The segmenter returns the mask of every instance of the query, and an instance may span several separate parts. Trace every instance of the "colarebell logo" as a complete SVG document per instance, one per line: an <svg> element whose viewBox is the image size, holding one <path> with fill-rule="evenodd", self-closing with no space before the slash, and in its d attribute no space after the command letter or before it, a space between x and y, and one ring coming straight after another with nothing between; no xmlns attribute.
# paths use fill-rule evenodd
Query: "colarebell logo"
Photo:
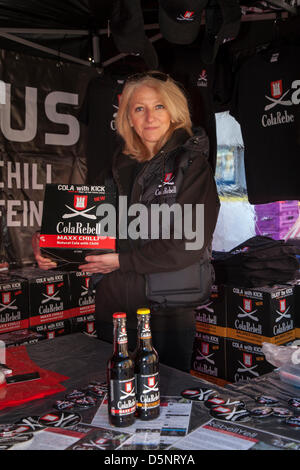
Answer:
<svg viewBox="0 0 300 470"><path fill-rule="evenodd" d="M74 208L71 207L66 204L65 203L65 207L71 211L71 213L67 213L62 216L63 220L64 219L72 218L78 216L95 220L97 217L93 214L88 213L97 206L93 206L89 208L85 208L87 207L88 198L87 195L74 195Z"/></svg>
<svg viewBox="0 0 300 470"><path fill-rule="evenodd" d="M142 393L145 394L146 394L150 393L154 391L158 391L158 384L156 381L156 380L155 376L151 376L153 377L148 377L147 381L148 385L146 384L144 384L145 387Z"/></svg>
<svg viewBox="0 0 300 470"><path fill-rule="evenodd" d="M243 307L239 306L238 307L241 311L243 313L238 313L237 317L239 318L243 318L247 317L255 321L259 321L258 317L253 314L257 312L257 309L252 310L252 300L250 299L243 298Z"/></svg>
<svg viewBox="0 0 300 470"><path fill-rule="evenodd" d="M276 105L289 106L293 105L293 103L290 99L284 100L284 97L290 92L290 88L284 94L283 91L282 80L278 80L276 81L271 82L271 97L265 95L266 99L267 99L272 102L271 103L265 106L264 110L267 111L275 107Z"/></svg>
<svg viewBox="0 0 300 470"><path fill-rule="evenodd" d="M282 107L288 107L300 104L300 80L294 80L291 84L289 88L282 79L270 81L270 93L265 95L265 97L269 102L264 106L264 111L272 111L268 114L263 114L261 120L262 126L265 127L284 124L289 124L294 122L294 114L289 114L287 109L283 109Z"/></svg>
<svg viewBox="0 0 300 470"><path fill-rule="evenodd" d="M121 390L121 393L124 395L119 398L122 400L124 400L135 395L135 388L133 386L133 382L129 381L131 382L126 382L124 386L125 390L126 391Z"/></svg>
<svg viewBox="0 0 300 470"><path fill-rule="evenodd" d="M290 306L286 307L286 299L283 299L279 300L279 310L276 309L276 314L277 312L278 316L275 320L276 323L280 321L284 318L289 319L291 318L291 314L289 313L288 312L290 308Z"/></svg>
<svg viewBox="0 0 300 470"><path fill-rule="evenodd" d="M201 352L198 348L197 351L196 361L201 361L203 360L208 362L211 364L215 364L215 363L214 359L210 358L212 357L214 353L209 354L209 344L205 342L202 342L201 347Z"/></svg>
<svg viewBox="0 0 300 470"><path fill-rule="evenodd" d="M16 299L15 298L12 302L11 299L11 292L4 292L6 293L2 293L2 303L0 303L0 312L4 311L5 310L13 310L17 309L17 306L13 305L15 303Z"/></svg>
<svg viewBox="0 0 300 470"><path fill-rule="evenodd" d="M252 374L254 376L259 376L259 373L254 370L255 369L257 368L257 364L253 366L253 359L252 354L247 353L243 353L243 362L239 361L238 361L241 366L237 370L237 372L242 373L244 372Z"/></svg>
<svg viewBox="0 0 300 470"><path fill-rule="evenodd" d="M208 78L206 69L203 69L201 73L199 75L197 81L197 86L200 87L207 87L208 85Z"/></svg>
<svg viewBox="0 0 300 470"><path fill-rule="evenodd" d="M177 20L182 21L194 21L195 17L194 16L194 11L186 11L183 15L182 13L177 16Z"/></svg>
<svg viewBox="0 0 300 470"><path fill-rule="evenodd" d="M47 294L44 293L42 294L45 298L40 302L43 304L47 303L54 300L56 301L60 301L61 299L59 296L58 298L59 288L56 292L55 287L55 285L53 284L47 284L46 287Z"/></svg>

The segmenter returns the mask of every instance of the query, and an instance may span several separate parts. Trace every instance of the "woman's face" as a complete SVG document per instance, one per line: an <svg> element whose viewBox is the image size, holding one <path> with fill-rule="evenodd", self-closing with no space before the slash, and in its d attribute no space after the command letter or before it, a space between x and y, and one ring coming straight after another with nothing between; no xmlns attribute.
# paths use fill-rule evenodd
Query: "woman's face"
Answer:
<svg viewBox="0 0 300 470"><path fill-rule="evenodd" d="M150 151L152 153L157 142L165 135L169 128L171 123L171 118L170 114L163 104L159 93L155 89L146 85L142 85L133 92L129 107L129 113L130 123L143 142Z"/></svg>

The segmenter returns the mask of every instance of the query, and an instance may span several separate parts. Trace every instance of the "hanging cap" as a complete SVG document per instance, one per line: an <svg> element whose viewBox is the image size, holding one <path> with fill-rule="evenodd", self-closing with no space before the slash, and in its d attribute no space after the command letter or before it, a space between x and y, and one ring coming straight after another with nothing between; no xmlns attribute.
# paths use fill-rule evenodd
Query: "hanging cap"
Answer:
<svg viewBox="0 0 300 470"><path fill-rule="evenodd" d="M241 8L238 0L209 0L207 7L205 9L205 32L201 48L201 57L204 62L208 64L213 63L219 48L224 43L230 41L236 38L239 32L241 17Z"/></svg>
<svg viewBox="0 0 300 470"><path fill-rule="evenodd" d="M202 15L203 12L208 0L159 0L159 25L162 34L167 41L177 44L191 44L197 37L200 30Z"/></svg>
<svg viewBox="0 0 300 470"><path fill-rule="evenodd" d="M150 314L150 309L148 308L140 308L137 310L137 314L140 315Z"/></svg>
<svg viewBox="0 0 300 470"><path fill-rule="evenodd" d="M158 57L152 43L145 33L144 24L144 20L140 0L114 0L111 21L111 31L114 42L118 50L122 53L133 54L141 57L149 69L156 69L158 66Z"/></svg>
<svg viewBox="0 0 300 470"><path fill-rule="evenodd" d="M113 318L117 318L115 319L122 318L126 318L126 313L122 312L117 312L113 314Z"/></svg>

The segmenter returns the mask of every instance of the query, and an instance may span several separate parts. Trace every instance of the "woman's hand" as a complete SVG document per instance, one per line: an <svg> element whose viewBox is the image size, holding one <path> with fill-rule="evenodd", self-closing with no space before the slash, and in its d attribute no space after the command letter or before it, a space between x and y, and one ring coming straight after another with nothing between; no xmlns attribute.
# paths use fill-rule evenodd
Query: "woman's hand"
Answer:
<svg viewBox="0 0 300 470"><path fill-rule="evenodd" d="M119 255L116 253L107 253L109 254L97 255L90 255L85 258L87 264L80 265L78 269L92 273L101 273L106 274L116 270L120 268L119 261Z"/></svg>
<svg viewBox="0 0 300 470"><path fill-rule="evenodd" d="M46 258L41 255L39 243L40 238L40 234L41 233L37 232L32 236L32 246L34 255L38 265L40 269L49 270L53 269L53 268L57 267L57 263L54 262L48 258Z"/></svg>

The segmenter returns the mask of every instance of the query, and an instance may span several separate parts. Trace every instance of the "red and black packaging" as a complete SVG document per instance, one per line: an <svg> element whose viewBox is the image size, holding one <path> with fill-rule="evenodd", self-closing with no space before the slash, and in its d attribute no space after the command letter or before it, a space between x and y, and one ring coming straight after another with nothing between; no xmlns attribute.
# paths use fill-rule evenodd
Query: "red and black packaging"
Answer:
<svg viewBox="0 0 300 470"><path fill-rule="evenodd" d="M30 314L29 319L29 328L35 328L41 325L45 325L50 323L61 322L68 319L70 307L70 294L67 273L56 271L44 270L32 267L15 270L14 272L15 276L26 280L28 285Z"/></svg>
<svg viewBox="0 0 300 470"><path fill-rule="evenodd" d="M281 285L276 285L272 287L245 288L247 287L227 287L227 336L241 341L252 342L256 344L262 344L263 341L271 342L278 345L287 343L295 338L294 309L294 293L293 286Z"/></svg>
<svg viewBox="0 0 300 470"><path fill-rule="evenodd" d="M68 273L68 277L70 296L70 305L69 318L78 316L94 314L95 312L95 290L91 286L91 273L83 271L72 271Z"/></svg>
<svg viewBox="0 0 300 470"><path fill-rule="evenodd" d="M205 378L207 380L216 383L223 384L226 379L226 362L225 339L224 337L214 335L200 331L196 331L195 336L191 364L191 373L196 376Z"/></svg>
<svg viewBox="0 0 300 470"><path fill-rule="evenodd" d="M8 332L25 329L29 327L29 312L28 289L28 285L26 280L22 280L9 273L0 274L0 333Z"/></svg>
<svg viewBox="0 0 300 470"><path fill-rule="evenodd" d="M40 248L43 256L48 257L57 262L59 266L66 266L70 264L74 266L83 262L86 256L90 254L100 254L116 251L116 236L113 232L114 224L100 223L108 215L99 215L101 204L109 204L111 208L110 213L113 217L113 211L116 205L116 195L112 190L104 186L52 184L47 184L45 190L40 241Z"/></svg>

